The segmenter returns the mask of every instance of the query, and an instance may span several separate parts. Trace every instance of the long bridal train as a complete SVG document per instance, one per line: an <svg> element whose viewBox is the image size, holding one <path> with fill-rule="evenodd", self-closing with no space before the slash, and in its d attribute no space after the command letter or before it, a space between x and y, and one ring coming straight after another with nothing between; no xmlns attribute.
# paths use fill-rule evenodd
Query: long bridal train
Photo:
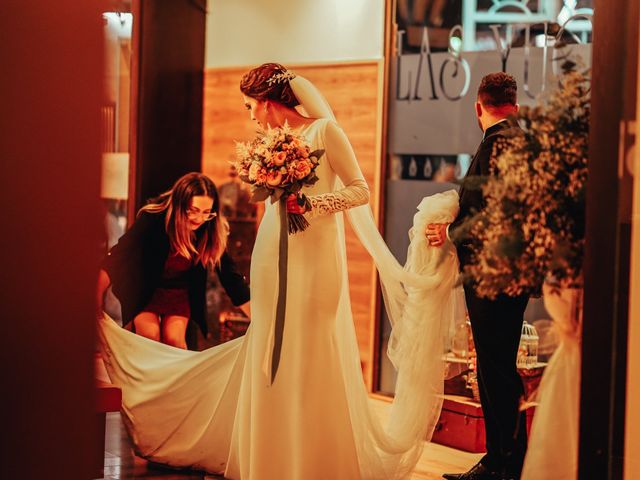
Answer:
<svg viewBox="0 0 640 480"><path fill-rule="evenodd" d="M400 479L411 471L420 454L423 440L430 436L439 413L442 384L442 339L453 316L459 290L453 288L457 272L457 260L450 250L441 262L440 250L427 247L423 234L425 224L454 216L458 198L454 191L424 199L415 217L407 266L400 272L392 262L378 261L389 309L399 309L397 282L387 280L395 275L414 285L406 288L405 307L394 327L389 353L398 369L397 393L388 423L384 429L368 409L368 399L360 368L358 351L349 303L346 269L342 270L338 307L331 320L320 325L305 321L305 300L310 294L290 285L288 298L299 298L300 322L288 321L280 370L272 387L262 368L272 313L256 308L265 292L252 292L253 321L245 337L202 352L188 352L157 343L123 330L107 317L100 324L100 337L107 369L114 383L123 388L123 416L138 455L168 465L200 469L234 478L325 478L328 471L333 478ZM364 222L371 213L367 206L349 212L353 222ZM364 242L369 250L386 249L375 235L365 236Z"/></svg>
<svg viewBox="0 0 640 480"><path fill-rule="evenodd" d="M290 238L286 324L279 371L272 386L262 367L273 326L276 265L271 249L277 244L278 210L269 204L261 225L252 258L252 322L245 336L202 352L183 351L133 334L106 317L99 322L99 337L105 363L112 382L123 389L122 415L138 455L162 464L203 470L237 480L396 479L407 477L418 460L425 439L429 439L440 412L443 377L443 340L463 298L455 286L459 264L452 246L437 249L427 245L423 232L427 223L451 221L457 212L459 198L454 190L424 199L415 215L407 264L404 268L395 261L377 231L368 205L347 211L355 231L376 262L389 314L394 324L388 354L398 370L396 395L387 424L383 427L369 408L367 391L362 376L348 290L343 214L313 218L311 228ZM327 192L337 185L324 185Z"/></svg>

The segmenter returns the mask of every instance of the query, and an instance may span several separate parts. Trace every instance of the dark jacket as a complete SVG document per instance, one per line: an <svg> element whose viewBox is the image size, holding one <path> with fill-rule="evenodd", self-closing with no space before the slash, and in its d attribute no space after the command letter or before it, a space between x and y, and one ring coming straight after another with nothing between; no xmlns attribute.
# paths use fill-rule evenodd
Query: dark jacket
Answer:
<svg viewBox="0 0 640 480"><path fill-rule="evenodd" d="M456 246L461 268L472 262L472 248L474 240L468 236L464 228L460 228L464 221L487 206L478 182L482 177L486 177L492 174L490 166L490 162L495 144L498 139L512 136L521 130L517 124L508 120L504 120L487 129L484 134L483 139L474 156L462 183L459 193L460 198L459 202L460 208L458 215L449 228L450 235Z"/></svg>
<svg viewBox="0 0 640 480"><path fill-rule="evenodd" d="M149 302L161 279L165 263L170 252L170 241L164 225L165 213L156 214L143 212L136 220L132 226L111 249L104 259L102 267L110 277L113 292L121 303L123 324L129 323ZM199 262L188 271L188 293L192 320L199 326L204 335L207 331L205 291L207 272L203 265ZM249 299L249 288L243 276L236 271L231 257L225 252L215 270L225 291L236 306L246 303Z"/></svg>

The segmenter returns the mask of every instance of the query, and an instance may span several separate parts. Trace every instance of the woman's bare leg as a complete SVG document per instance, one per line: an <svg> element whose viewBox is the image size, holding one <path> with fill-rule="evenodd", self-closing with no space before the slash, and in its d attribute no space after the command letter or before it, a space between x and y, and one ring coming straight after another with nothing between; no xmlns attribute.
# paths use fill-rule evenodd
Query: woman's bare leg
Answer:
<svg viewBox="0 0 640 480"><path fill-rule="evenodd" d="M185 338L186 330L189 319L182 316L173 315L169 316L163 317L162 322L162 339L163 343L179 348L187 349L186 340Z"/></svg>
<svg viewBox="0 0 640 480"><path fill-rule="evenodd" d="M134 319L135 328L137 334L156 341L160 341L160 319L155 313L147 312L140 312Z"/></svg>

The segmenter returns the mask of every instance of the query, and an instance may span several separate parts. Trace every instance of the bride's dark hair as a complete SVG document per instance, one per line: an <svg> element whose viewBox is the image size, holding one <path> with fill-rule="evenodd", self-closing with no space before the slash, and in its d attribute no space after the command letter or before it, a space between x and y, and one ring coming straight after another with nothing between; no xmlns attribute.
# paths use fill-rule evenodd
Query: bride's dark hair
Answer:
<svg viewBox="0 0 640 480"><path fill-rule="evenodd" d="M288 73L287 69L282 65L275 63L265 63L251 70L243 75L240 84L240 89L243 94L257 100L270 100L278 102L292 109L299 104L289 84L289 80L281 76L279 80L274 80L276 75L283 75ZM272 79L271 83L268 79Z"/></svg>

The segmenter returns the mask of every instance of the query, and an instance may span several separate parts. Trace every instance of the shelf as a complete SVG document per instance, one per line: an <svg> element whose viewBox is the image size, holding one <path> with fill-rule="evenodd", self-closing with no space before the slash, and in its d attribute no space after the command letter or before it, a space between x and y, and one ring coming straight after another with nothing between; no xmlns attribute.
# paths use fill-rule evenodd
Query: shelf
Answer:
<svg viewBox="0 0 640 480"><path fill-rule="evenodd" d="M458 357L451 353L448 353L443 356L444 360L449 363L465 364L468 363L468 359L464 358ZM534 370L546 367L548 362L537 362L534 366L522 367L518 367L518 370Z"/></svg>
<svg viewBox="0 0 640 480"><path fill-rule="evenodd" d="M459 357L455 355L452 353L448 353L443 356L444 360L450 363L468 364L468 360L467 358Z"/></svg>

